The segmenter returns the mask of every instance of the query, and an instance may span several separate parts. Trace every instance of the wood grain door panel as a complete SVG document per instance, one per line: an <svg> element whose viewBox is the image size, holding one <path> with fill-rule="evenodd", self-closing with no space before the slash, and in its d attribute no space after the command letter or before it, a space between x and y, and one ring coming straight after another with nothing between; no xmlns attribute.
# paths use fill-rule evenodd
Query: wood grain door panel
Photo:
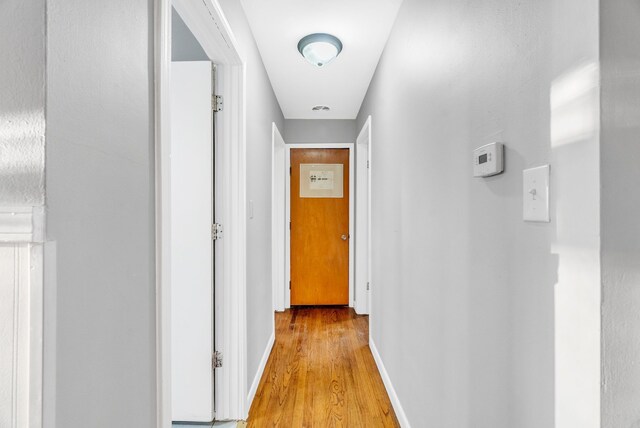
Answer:
<svg viewBox="0 0 640 428"><path fill-rule="evenodd" d="M349 149L317 149L291 149L291 305L349 305ZM321 164L343 164L343 196L339 198L300 198L300 164L319 164L321 170Z"/></svg>

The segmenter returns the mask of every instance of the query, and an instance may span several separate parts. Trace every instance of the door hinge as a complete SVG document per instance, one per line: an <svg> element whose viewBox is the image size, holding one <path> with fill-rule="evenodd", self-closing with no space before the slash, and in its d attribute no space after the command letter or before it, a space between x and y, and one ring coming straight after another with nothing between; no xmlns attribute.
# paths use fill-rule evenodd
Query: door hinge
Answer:
<svg viewBox="0 0 640 428"><path fill-rule="evenodd" d="M366 285L366 290L369 291L370 289L370 284L368 281Z"/></svg>
<svg viewBox="0 0 640 428"><path fill-rule="evenodd" d="M292 225L291 224L291 220L289 223L289 229L291 230Z"/></svg>
<svg viewBox="0 0 640 428"><path fill-rule="evenodd" d="M370 162L371 161L367 160L367 168L371 167L370 166Z"/></svg>
<svg viewBox="0 0 640 428"><path fill-rule="evenodd" d="M212 95L212 108L213 112L219 112L223 111L223 97L218 95Z"/></svg>
<svg viewBox="0 0 640 428"><path fill-rule="evenodd" d="M223 356L221 352L216 350L213 354L212 359L212 367L213 369L220 368L223 366Z"/></svg>
<svg viewBox="0 0 640 428"><path fill-rule="evenodd" d="M211 230L211 236L213 240L218 240L222 238L222 234L223 230L221 224L216 223L212 225Z"/></svg>
<svg viewBox="0 0 640 428"><path fill-rule="evenodd" d="M291 176L292 172L292 167L290 167L289 169L289 173Z"/></svg>
<svg viewBox="0 0 640 428"><path fill-rule="evenodd" d="M289 281L289 290L291 290L291 281Z"/></svg>

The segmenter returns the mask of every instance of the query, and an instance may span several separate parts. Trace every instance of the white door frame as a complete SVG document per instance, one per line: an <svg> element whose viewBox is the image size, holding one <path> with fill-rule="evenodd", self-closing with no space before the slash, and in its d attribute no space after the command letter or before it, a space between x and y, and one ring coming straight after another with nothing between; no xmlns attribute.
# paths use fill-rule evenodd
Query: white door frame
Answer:
<svg viewBox="0 0 640 428"><path fill-rule="evenodd" d="M6 278L2 278L2 287L9 287L13 299L10 304L13 308L8 314L4 314L3 321L11 321L11 334L3 337L2 345L6 346L5 340L9 340L13 346L13 359L9 367L3 366L2 369L9 369L13 380L12 385L2 385L10 393L11 421L7 428L18 428L22 427L39 428L43 426L43 405L54 403L55 397L51 387L55 385L55 373L43 372L44 365L50 368L53 355L44 355L45 338L48 351L55 353L55 339L55 329L50 325L44 325L45 318L50 321L49 313L44 311L45 298L50 300L50 295L55 292L55 276L45 273L45 256L48 267L55 267L55 255L51 250L51 244L45 242L45 211L43 206L0 206L0 246L4 250L0 260L0 268L5 272L11 272ZM55 305L51 306L48 300L47 311L51 307L55 312ZM51 416L46 414L48 423Z"/></svg>
<svg viewBox="0 0 640 428"><path fill-rule="evenodd" d="M282 284L286 282L285 242L286 224L285 197L286 175L286 146L282 137L275 123L272 126L272 279L273 307L274 311L282 312L285 308L285 289Z"/></svg>
<svg viewBox="0 0 640 428"><path fill-rule="evenodd" d="M356 156L357 160L356 173L356 233L355 238L356 253L355 268L356 290L356 302L355 309L358 314L370 314L370 308L371 249L371 145L371 123L372 119L369 115L356 140Z"/></svg>
<svg viewBox="0 0 640 428"><path fill-rule="evenodd" d="M216 349L224 354L223 367L215 370L215 399L216 419L245 419L247 415L246 318L246 190L245 83L246 67L230 27L217 0L206 0L195 2L187 0L155 0L155 195L156 217L156 323L157 427L171 428L170 340L171 336L170 312L171 304L170 264L171 250L166 243L170 242L170 110L171 26L171 10L172 4L200 43L212 62L218 66L217 92L224 97L224 111L216 117L217 143L215 161L216 187L216 221L223 225L223 238L216 242L216 258L215 262L216 296L215 310Z"/></svg>
<svg viewBox="0 0 640 428"><path fill-rule="evenodd" d="M291 166L290 157L290 150L293 149L317 148L322 149L349 149L349 233L350 237L349 242L349 306L354 308L354 296L355 272L354 268L355 230L355 218L354 214L355 196L355 170L354 143L328 143L324 144L286 144L286 163L285 167L286 183L285 201L286 211L286 221L289 222L291 218L291 207L290 202L291 188L291 176L288 172ZM286 309L291 307L289 283L291 279L291 262L290 258L291 250L290 228L286 226L285 259L285 273L286 271L285 283L283 284L285 301L281 302Z"/></svg>

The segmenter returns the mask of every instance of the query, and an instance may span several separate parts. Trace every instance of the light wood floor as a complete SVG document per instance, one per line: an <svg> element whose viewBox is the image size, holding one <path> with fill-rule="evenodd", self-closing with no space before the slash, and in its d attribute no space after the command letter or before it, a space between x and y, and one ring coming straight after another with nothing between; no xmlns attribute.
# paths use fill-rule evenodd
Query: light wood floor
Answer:
<svg viewBox="0 0 640 428"><path fill-rule="evenodd" d="M250 410L248 422L249 427L279 427L288 428L311 427L399 427L397 420L368 345L368 316L357 316L351 308L327 307L321 308L303 307L276 314L276 341Z"/></svg>

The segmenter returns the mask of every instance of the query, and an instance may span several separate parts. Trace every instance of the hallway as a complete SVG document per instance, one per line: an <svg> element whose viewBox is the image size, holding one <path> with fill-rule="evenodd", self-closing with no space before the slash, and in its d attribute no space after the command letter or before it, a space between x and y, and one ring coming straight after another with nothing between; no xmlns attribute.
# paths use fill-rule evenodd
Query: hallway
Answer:
<svg viewBox="0 0 640 428"><path fill-rule="evenodd" d="M345 307L298 307L276 314L276 341L268 361L249 414L248 426L257 428L269 426L292 427L395 427L399 425L368 345L368 317L356 315L353 309Z"/></svg>
<svg viewBox="0 0 640 428"><path fill-rule="evenodd" d="M155 0L151 1L3 0L0 9L0 316L0 428L375 427L432 428L640 428L640 70L640 0L322 0Z"/></svg>

